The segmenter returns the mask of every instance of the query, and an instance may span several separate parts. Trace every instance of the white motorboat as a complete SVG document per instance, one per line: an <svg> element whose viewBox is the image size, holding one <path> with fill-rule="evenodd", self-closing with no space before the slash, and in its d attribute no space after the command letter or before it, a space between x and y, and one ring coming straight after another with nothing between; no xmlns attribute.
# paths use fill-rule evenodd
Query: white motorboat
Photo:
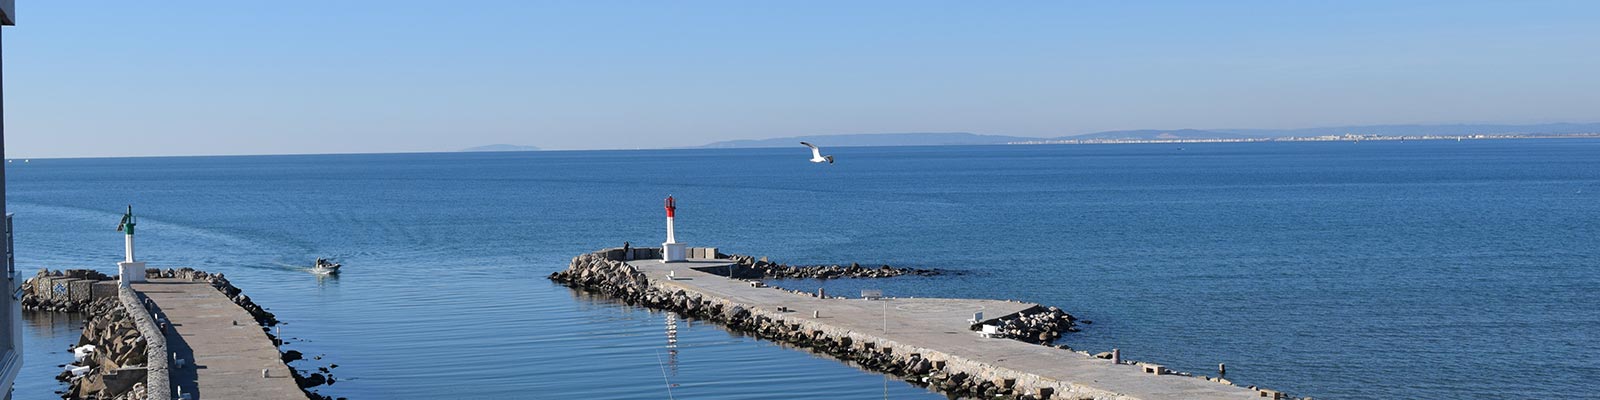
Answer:
<svg viewBox="0 0 1600 400"><path fill-rule="evenodd" d="M325 275L339 274L340 270L341 264L332 262L322 258L318 258L315 263L312 270L315 273Z"/></svg>

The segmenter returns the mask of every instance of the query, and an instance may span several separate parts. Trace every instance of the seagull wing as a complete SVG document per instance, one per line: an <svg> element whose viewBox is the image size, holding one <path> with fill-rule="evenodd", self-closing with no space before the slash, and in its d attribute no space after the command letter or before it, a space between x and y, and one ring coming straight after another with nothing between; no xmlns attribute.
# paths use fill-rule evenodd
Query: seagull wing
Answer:
<svg viewBox="0 0 1600 400"><path fill-rule="evenodd" d="M822 156L818 147L814 145L807 142L799 142L802 144L810 148L813 152L814 158L821 158Z"/></svg>

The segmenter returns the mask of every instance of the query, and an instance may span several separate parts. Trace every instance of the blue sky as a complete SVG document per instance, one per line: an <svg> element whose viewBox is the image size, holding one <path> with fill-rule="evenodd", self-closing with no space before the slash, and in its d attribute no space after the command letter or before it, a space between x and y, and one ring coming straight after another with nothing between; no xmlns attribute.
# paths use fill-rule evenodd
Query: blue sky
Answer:
<svg viewBox="0 0 1600 400"><path fill-rule="evenodd" d="M18 24L3 31L7 154L16 157L444 151L492 143L526 144L555 149L640 148L696 145L718 140L836 133L958 131L1027 136L1058 136L1116 129L1283 128L1358 124L1600 122L1600 2L1351 1L1107 2L848 2L354 1L18 1Z"/></svg>

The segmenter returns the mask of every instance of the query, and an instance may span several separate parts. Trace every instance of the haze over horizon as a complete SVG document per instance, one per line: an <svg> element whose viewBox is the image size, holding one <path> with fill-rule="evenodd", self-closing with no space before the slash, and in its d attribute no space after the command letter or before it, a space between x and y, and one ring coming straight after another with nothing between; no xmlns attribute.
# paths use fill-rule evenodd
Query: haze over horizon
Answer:
<svg viewBox="0 0 1600 400"><path fill-rule="evenodd" d="M176 1L152 3L29 2L5 36L7 154L13 158L448 151L499 143L566 149L686 147L727 140L869 132L971 132L994 135L1052 137L1125 129L1285 129L1349 125L1600 122L1600 45L1600 3L1549 1L1508 3L1480 2L1199 3L1081 4L850 3L754 4L731 2L668 4L478 2L459 4L389 1L234 3Z"/></svg>

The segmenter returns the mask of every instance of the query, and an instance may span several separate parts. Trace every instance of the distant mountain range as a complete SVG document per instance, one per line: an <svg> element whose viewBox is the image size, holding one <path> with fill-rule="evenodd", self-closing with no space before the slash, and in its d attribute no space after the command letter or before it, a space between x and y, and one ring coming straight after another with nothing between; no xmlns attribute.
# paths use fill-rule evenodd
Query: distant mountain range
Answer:
<svg viewBox="0 0 1600 400"><path fill-rule="evenodd" d="M938 145L976 145L1087 139L1116 140L1205 139L1236 139L1357 135L1405 136L1444 135L1547 134L1551 135L1600 133L1600 123L1551 123L1518 125L1498 124L1385 125L1347 126L1288 129L1227 129L1121 130L1055 137L1026 137L978 134L962 132L847 134L798 136L764 139L721 141L699 146L703 148L795 147L802 140L822 146L913 146Z"/></svg>
<svg viewBox="0 0 1600 400"><path fill-rule="evenodd" d="M509 152L532 151L539 151L540 148L532 146L504 144L493 144L489 145L479 146L460 150L464 152Z"/></svg>

